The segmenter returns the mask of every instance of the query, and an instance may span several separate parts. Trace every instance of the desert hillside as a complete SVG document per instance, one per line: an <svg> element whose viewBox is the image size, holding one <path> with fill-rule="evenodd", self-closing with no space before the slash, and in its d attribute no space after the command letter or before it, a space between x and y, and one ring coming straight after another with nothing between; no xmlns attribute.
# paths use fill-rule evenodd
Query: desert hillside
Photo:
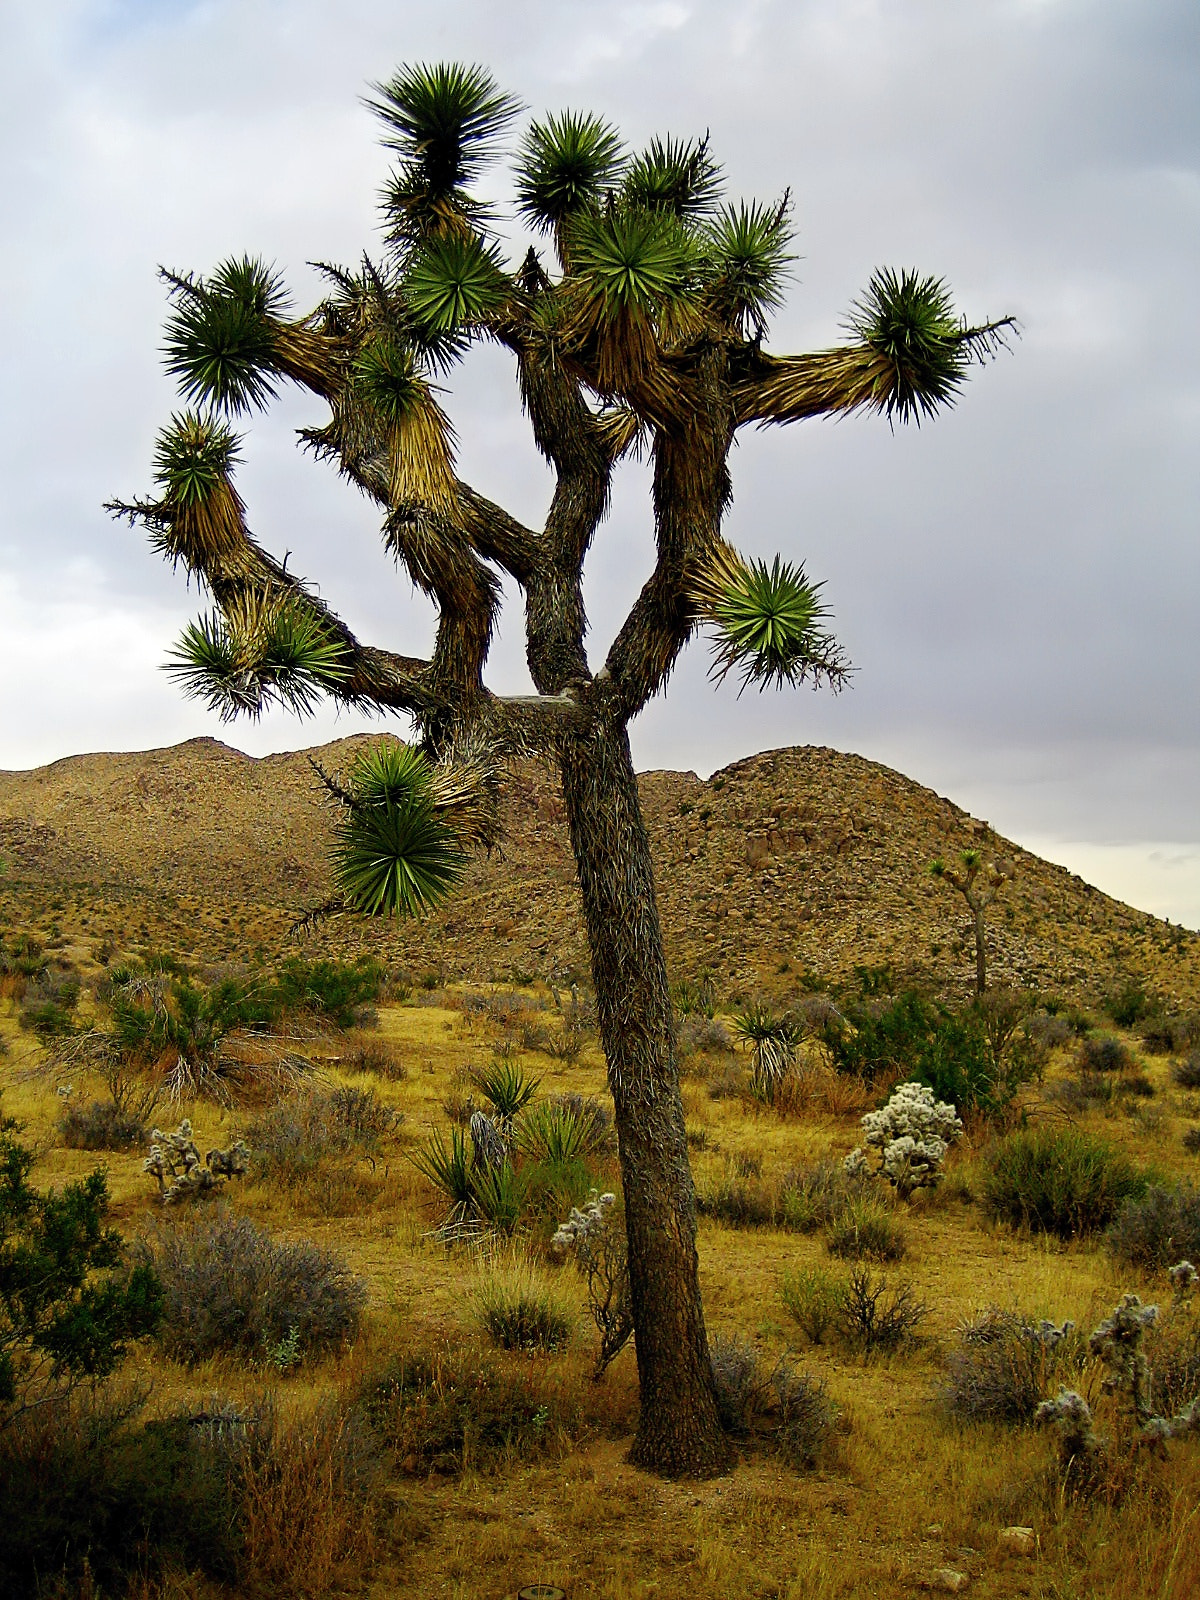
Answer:
<svg viewBox="0 0 1200 1600"><path fill-rule="evenodd" d="M884 766L825 748L796 747L757 754L702 780L692 773L650 772L640 778L671 964L678 981L708 971L728 990L792 991L805 979L835 980L858 966L890 965L897 976L965 987L971 976L969 925L961 899L925 872L930 859L981 843L1013 866L1014 876L989 915L995 977L1093 998L1134 977L1169 1001L1195 1004L1200 995L1200 939L1107 897L1071 874L997 836L953 803ZM171 948L205 961L279 950L300 912L326 898L329 813L311 761L332 772L345 765L358 740L256 759L205 738L145 753L82 755L27 772L0 773L0 884L8 922L59 923L76 959L88 963L103 946ZM504 787L504 849L475 863L465 886L443 912L416 926L366 926L352 919L333 920L312 937L332 953L367 945L394 962L459 978L586 973L587 963L572 862L552 772L532 766L512 771Z"/></svg>

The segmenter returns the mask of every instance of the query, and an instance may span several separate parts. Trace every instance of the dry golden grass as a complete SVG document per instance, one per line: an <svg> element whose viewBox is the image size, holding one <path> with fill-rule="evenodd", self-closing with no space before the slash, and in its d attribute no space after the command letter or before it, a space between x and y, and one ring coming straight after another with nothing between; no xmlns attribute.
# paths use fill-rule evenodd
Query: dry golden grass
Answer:
<svg viewBox="0 0 1200 1600"><path fill-rule="evenodd" d="M244 1510L246 1543L264 1594L316 1596L349 1592L494 1600L532 1582L559 1584L573 1600L724 1600L735 1593L789 1600L853 1600L916 1592L945 1566L969 1574L972 1595L1060 1600L1181 1600L1200 1591L1200 1447L1175 1443L1166 1459L1131 1462L1120 1503L1074 1501L1055 1488L1052 1440L1035 1432L951 1425L935 1404L940 1359L962 1320L989 1303L1093 1326L1126 1287L1157 1297L1161 1288L1115 1269L1097 1241L1066 1245L984 1224L975 1197L986 1130L974 1127L952 1155L946 1184L901 1208L909 1256L889 1273L909 1280L930 1309L922 1342L908 1352L868 1362L836 1346L808 1347L782 1305L782 1278L800 1266L832 1265L821 1236L701 1223L698 1246L709 1327L751 1338L769 1364L788 1349L825 1382L843 1417L833 1460L803 1475L751 1451L728 1478L700 1485L658 1483L623 1462L637 1398L633 1351L623 1353L600 1387L589 1382L592 1334L572 1269L539 1264L579 1309L579 1334L561 1355L489 1357L541 1375L580 1420L578 1438L561 1454L455 1480L410 1478L391 1468L369 1515L339 1478L333 1441L350 1395L397 1354L425 1349L485 1353L469 1297L480 1271L477 1254L447 1249L429 1235L442 1213L437 1196L406 1155L447 1117L443 1107L454 1073L487 1062L506 1029L448 997L419 994L412 1003L381 1008L378 1039L405 1071L346 1071L346 1043L315 1046L324 1080L372 1089L403 1117L374 1160L330 1168L328 1193L301 1194L258 1180L230 1186L229 1204L277 1233L334 1247L370 1284L368 1327L352 1351L271 1380L281 1429L291 1431L285 1470L263 1469ZM783 1118L736 1096L713 1098L698 1064L691 1063L683 1092L699 1187L715 1181L732 1161L758 1166L767 1185L796 1165L843 1154L856 1142L862 1093L811 1074ZM8 1004L0 1004L5 1111L20 1118L40 1153L35 1178L44 1185L84 1175L98 1159L56 1141L57 1095ZM1138 1158L1180 1175L1197 1170L1179 1139L1195 1100L1172 1086L1166 1060L1149 1058L1155 1116L1093 1110L1079 1120ZM130 1373L154 1381L156 1404L198 1399L215 1391L246 1402L262 1396L268 1373L219 1359L188 1370L144 1349L131 1358ZM515 1055L548 1093L602 1093L604 1067L593 1041L573 1064L519 1049ZM136 1155L105 1156L116 1221L131 1236L154 1214L153 1191ZM255 1110L199 1103L162 1110L160 1123L190 1114L201 1146L228 1143ZM221 1589L181 1575L142 1584L138 1600L211 1600ZM1033 1526L1039 1544L1031 1559L1005 1554L996 1536L1011 1523ZM1061 1116L1037 1089L1027 1097L1030 1116ZM1066 1055L1051 1068L1051 1079L1070 1070ZM74 1092L98 1092L82 1075Z"/></svg>

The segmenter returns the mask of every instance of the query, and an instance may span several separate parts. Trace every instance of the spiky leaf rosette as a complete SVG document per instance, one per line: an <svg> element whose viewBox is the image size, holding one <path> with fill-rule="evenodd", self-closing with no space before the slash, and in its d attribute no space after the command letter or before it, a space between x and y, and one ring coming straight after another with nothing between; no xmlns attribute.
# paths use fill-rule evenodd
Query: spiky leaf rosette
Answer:
<svg viewBox="0 0 1200 1600"><path fill-rule="evenodd" d="M414 258L405 283L405 300L419 334L434 339L478 323L502 307L511 287L502 267L499 251L472 233L433 239Z"/></svg>
<svg viewBox="0 0 1200 1600"><path fill-rule="evenodd" d="M521 107L518 100L501 92L488 72L480 66L443 63L405 66L387 83L374 85L375 96L366 102L389 129L384 143L397 152L402 162L383 194L392 242L406 246L435 234L460 232L482 213L467 191L496 152L497 141Z"/></svg>
<svg viewBox="0 0 1200 1600"><path fill-rule="evenodd" d="M705 230L706 265L710 277L705 298L713 314L743 337L762 337L766 330L768 314L783 305L783 283L790 265L796 258L788 249L791 237L786 202L770 208L756 202L725 207Z"/></svg>
<svg viewBox="0 0 1200 1600"><path fill-rule="evenodd" d="M404 745L380 743L359 754L346 781L348 802L340 812L333 854L334 875L347 906L370 915L413 916L444 901L460 878L466 862L458 835L439 808L432 766L418 750Z"/></svg>
<svg viewBox="0 0 1200 1600"><path fill-rule="evenodd" d="M287 301L279 276L260 261L245 257L224 262L207 281L169 277L176 303L165 328L166 369L178 378L185 398L207 403L236 414L264 407L274 397L280 368L276 348L277 333Z"/></svg>
<svg viewBox="0 0 1200 1600"><path fill-rule="evenodd" d="M644 152L630 161L623 184L623 199L634 208L670 213L680 220L694 220L711 213L719 201L722 185L721 167L709 156L707 136L698 142L655 138Z"/></svg>
<svg viewBox="0 0 1200 1600"><path fill-rule="evenodd" d="M240 440L218 420L191 412L175 415L156 441L153 466L154 479L162 494L157 509L160 519L152 537L156 547L173 561L183 560L190 570L202 569L207 560L229 561L245 547L244 506L230 479L238 459Z"/></svg>
<svg viewBox="0 0 1200 1600"><path fill-rule="evenodd" d="M592 115L568 112L532 124L523 139L518 158L516 189L519 212L541 230L559 232L570 217L595 204L618 177L623 157L622 143L618 132L603 120Z"/></svg>
<svg viewBox="0 0 1200 1600"><path fill-rule="evenodd" d="M745 562L729 545L722 543L713 551L692 582L690 592L698 611L717 631L712 674L720 681L735 667L741 671L743 691L751 682L759 686L827 682L836 687L844 678L847 668L835 640L819 626L828 613L819 600L821 585L810 583L803 568L775 557L770 567L760 561Z"/></svg>
<svg viewBox="0 0 1200 1600"><path fill-rule="evenodd" d="M188 625L164 668L190 698L201 700L228 722L240 715L259 716L268 704L276 703L300 715L311 714L322 695L335 690L346 676L345 649L320 616L291 596L246 597L221 612L209 614Z"/></svg>
<svg viewBox="0 0 1200 1600"><path fill-rule="evenodd" d="M964 338L965 324L955 313L950 292L943 280L908 270L881 269L873 274L864 297L851 309L846 329L877 357L876 406L889 417L907 421L933 415L939 405L953 402L972 358L972 345Z"/></svg>

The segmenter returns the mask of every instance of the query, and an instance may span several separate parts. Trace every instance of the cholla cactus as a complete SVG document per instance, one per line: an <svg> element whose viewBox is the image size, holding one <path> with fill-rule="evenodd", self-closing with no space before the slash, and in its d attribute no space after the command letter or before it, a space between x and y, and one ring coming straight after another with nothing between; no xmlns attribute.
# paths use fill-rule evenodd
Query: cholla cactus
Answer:
<svg viewBox="0 0 1200 1600"><path fill-rule="evenodd" d="M194 1140L190 1119L184 1119L173 1133L165 1133L157 1128L152 1129L150 1153L143 1164L143 1171L156 1179L162 1203L170 1204L213 1192L226 1177L244 1175L248 1168L250 1151L243 1141L238 1140L226 1150L214 1149L207 1152L203 1162Z"/></svg>
<svg viewBox="0 0 1200 1600"><path fill-rule="evenodd" d="M1061 1455L1064 1466L1075 1462L1091 1462L1103 1451L1103 1442L1094 1431L1092 1413L1087 1403L1077 1391L1061 1388L1057 1396L1041 1402L1034 1415L1035 1424L1040 1426L1053 1425L1058 1429Z"/></svg>
<svg viewBox="0 0 1200 1600"><path fill-rule="evenodd" d="M551 1244L559 1252L573 1251L576 1265L586 1280L589 1309L601 1339L592 1378L598 1380L634 1332L625 1233L613 1211L616 1194L592 1192L585 1208L574 1208L552 1237Z"/></svg>
<svg viewBox="0 0 1200 1600"><path fill-rule="evenodd" d="M904 1198L917 1188L936 1185L942 1175L941 1168L950 1143L963 1130L953 1104L936 1101L931 1088L913 1081L897 1086L886 1106L861 1117L867 1147L879 1153L878 1175L885 1177ZM847 1174L856 1176L869 1170L867 1152L860 1146L844 1160Z"/></svg>
<svg viewBox="0 0 1200 1600"><path fill-rule="evenodd" d="M1150 1396L1152 1373L1142 1346L1145 1333L1158 1319L1158 1306L1144 1305L1136 1294L1126 1293L1117 1307L1093 1332L1088 1343L1089 1351L1100 1358L1110 1371L1103 1385L1105 1392L1130 1392L1138 1422L1144 1428L1154 1416Z"/></svg>
<svg viewBox="0 0 1200 1600"><path fill-rule="evenodd" d="M1173 1308L1177 1310L1187 1307L1190 1303L1199 1275L1191 1262L1185 1259L1179 1262L1168 1270L1167 1276L1171 1282L1173 1290Z"/></svg>

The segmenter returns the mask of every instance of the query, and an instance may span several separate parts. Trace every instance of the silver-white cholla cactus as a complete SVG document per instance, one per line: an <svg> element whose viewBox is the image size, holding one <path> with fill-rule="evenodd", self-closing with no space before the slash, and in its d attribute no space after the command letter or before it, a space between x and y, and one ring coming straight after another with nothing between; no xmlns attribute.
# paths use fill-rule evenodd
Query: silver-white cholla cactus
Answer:
<svg viewBox="0 0 1200 1600"><path fill-rule="evenodd" d="M165 1133L157 1128L152 1129L150 1152L143 1164L143 1171L156 1179L162 1203L171 1204L214 1191L223 1179L232 1176L242 1176L248 1171L250 1151L241 1139L225 1150L215 1149L208 1151L203 1161L194 1140L191 1119L184 1119L173 1133Z"/></svg>
<svg viewBox="0 0 1200 1600"><path fill-rule="evenodd" d="M913 1081L898 1085L884 1108L865 1114L861 1120L867 1149L857 1148L845 1159L845 1169L851 1177L871 1172L868 1150L876 1150L879 1160L875 1173L887 1179L904 1198L918 1188L936 1185L942 1176L942 1166L950 1144L963 1129L954 1105L936 1100L930 1087Z"/></svg>

